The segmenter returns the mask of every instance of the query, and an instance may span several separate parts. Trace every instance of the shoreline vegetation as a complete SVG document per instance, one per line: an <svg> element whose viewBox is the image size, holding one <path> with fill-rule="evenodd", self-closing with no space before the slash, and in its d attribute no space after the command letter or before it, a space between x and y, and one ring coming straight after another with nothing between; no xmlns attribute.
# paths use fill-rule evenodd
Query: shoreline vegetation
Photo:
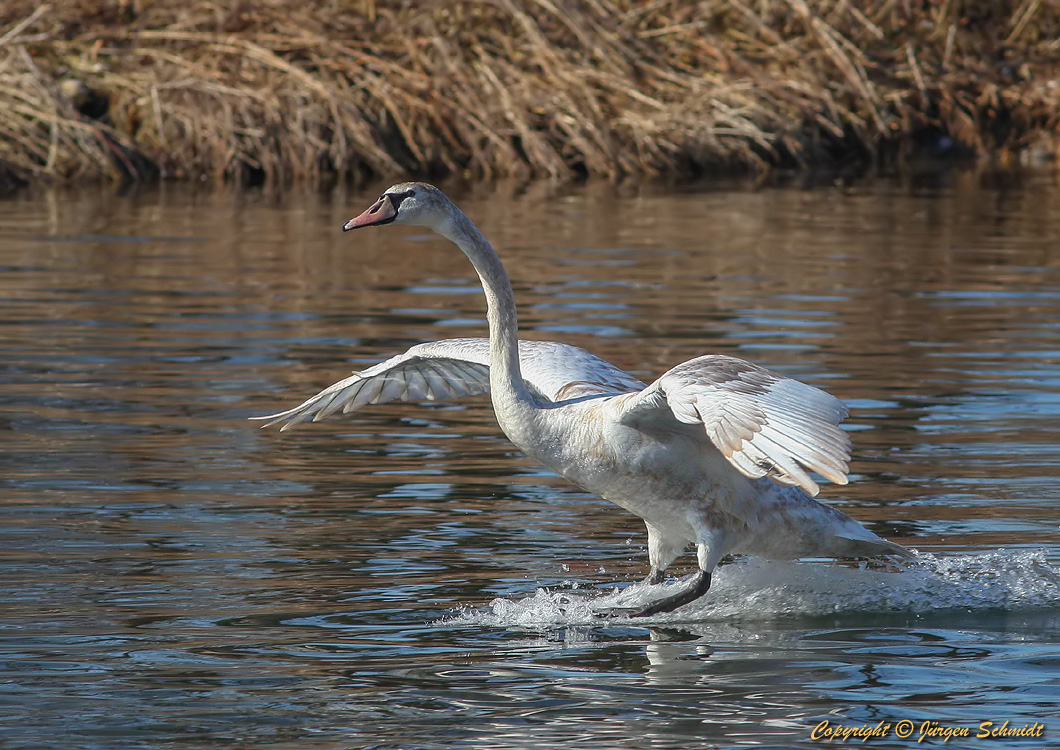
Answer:
<svg viewBox="0 0 1060 750"><path fill-rule="evenodd" d="M6 0L0 8L0 185L110 178L117 181L222 180L248 184L374 179L406 175L484 179L515 177L693 178L707 174L765 173L775 169L888 170L921 158L941 162L988 159L1004 164L1054 162L1060 139L1060 3L1049 0L599 0L394 0L233 0Z"/></svg>

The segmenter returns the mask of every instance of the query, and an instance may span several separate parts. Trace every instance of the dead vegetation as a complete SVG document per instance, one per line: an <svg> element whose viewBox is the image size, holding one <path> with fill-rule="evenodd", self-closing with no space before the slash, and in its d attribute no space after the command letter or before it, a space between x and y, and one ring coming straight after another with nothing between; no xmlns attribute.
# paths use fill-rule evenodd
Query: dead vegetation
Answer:
<svg viewBox="0 0 1060 750"><path fill-rule="evenodd" d="M7 0L0 9L0 172L23 180L110 175L121 179L154 177L270 181L399 175L558 176L692 175L707 172L880 163L910 154L1010 157L1031 148L1049 157L1060 120L1060 5L1054 0L736 0L496 0L381 3L376 0L246 0L230 3L211 0Z"/></svg>

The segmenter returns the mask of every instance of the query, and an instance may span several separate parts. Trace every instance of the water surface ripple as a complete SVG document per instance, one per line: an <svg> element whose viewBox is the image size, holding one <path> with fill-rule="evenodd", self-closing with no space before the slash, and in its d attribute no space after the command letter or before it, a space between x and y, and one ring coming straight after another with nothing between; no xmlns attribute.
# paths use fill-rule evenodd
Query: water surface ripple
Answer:
<svg viewBox="0 0 1060 750"><path fill-rule="evenodd" d="M970 175L842 189L621 190L605 186L470 189L454 194L502 253L513 277L525 334L580 345L647 379L706 351L741 356L828 389L849 403L854 452L850 486L826 486L821 498L922 554L901 566L739 559L722 567L708 600L648 623L600 614L644 598L645 550L640 522L536 467L499 436L487 401L386 405L286 433L260 430L245 417L283 409L342 376L423 340L483 334L483 301L472 269L453 247L420 231L395 229L343 236L338 228L373 195L210 193L167 187L126 195L97 190L20 193L0 203L0 745L16 748L540 748L814 747L813 727L908 721L976 729L981 721L1046 724L1044 739L1009 739L1005 747L1060 744L1060 442L1060 191L1047 177ZM973 738L948 746L991 747Z"/></svg>

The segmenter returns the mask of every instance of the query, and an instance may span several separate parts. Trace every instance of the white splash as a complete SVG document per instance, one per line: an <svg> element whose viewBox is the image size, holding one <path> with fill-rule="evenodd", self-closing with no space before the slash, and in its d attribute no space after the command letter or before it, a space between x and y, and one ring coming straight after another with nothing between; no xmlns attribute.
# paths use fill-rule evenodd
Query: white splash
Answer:
<svg viewBox="0 0 1060 750"><path fill-rule="evenodd" d="M697 602L674 612L643 619L627 619L620 610L629 612L665 595L668 588L685 585L677 582L656 586L638 584L597 594L587 591L538 589L534 594L520 600L496 599L483 609L466 609L444 624L537 628L561 625L600 624L602 615L616 623L635 624L775 619L843 614L906 613L915 615L962 609L971 610L1030 611L1060 608L1060 569L1048 563L1045 551L998 551L992 553L946 557L919 552L913 560L896 562L888 568L817 562L772 562L749 558L717 568L710 592Z"/></svg>

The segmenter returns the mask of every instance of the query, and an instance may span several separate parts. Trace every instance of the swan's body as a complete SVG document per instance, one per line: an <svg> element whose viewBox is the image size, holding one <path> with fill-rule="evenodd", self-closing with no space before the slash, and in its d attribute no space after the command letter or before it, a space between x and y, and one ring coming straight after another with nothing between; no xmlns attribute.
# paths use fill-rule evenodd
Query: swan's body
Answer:
<svg viewBox="0 0 1060 750"><path fill-rule="evenodd" d="M841 402L825 392L730 356L703 356L678 365L648 386L607 362L575 347L551 342L519 341L512 287L496 253L469 219L435 187L421 183L403 183L390 188L369 210L347 223L345 229L391 223L428 226L457 244L475 265L487 298L490 339L457 339L426 343L335 384L292 409L263 418L286 426L390 400L437 400L490 393L502 432L519 448L569 480L641 517L647 526L651 583L661 582L665 570L690 543L696 544L700 572L688 589L645 608L640 615L669 611L702 595L709 586L711 572L726 553L748 553L779 560L807 556L844 557L906 553L905 549L873 534L849 516L813 500L819 488L806 471L814 471L835 483L846 484L849 436L837 426L847 413Z"/></svg>

